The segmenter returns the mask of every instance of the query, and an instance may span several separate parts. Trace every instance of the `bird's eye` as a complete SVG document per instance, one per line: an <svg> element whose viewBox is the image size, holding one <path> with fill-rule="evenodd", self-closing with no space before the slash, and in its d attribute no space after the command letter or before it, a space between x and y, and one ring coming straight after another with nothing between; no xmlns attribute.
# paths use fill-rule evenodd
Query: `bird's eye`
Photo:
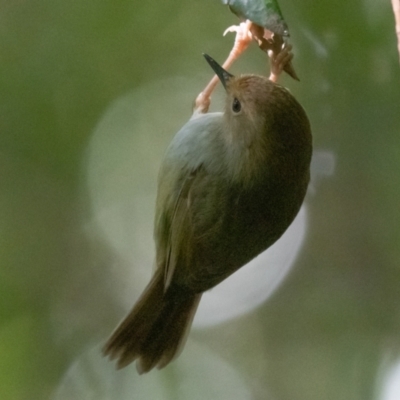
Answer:
<svg viewBox="0 0 400 400"><path fill-rule="evenodd" d="M240 101L236 98L234 98L232 105L232 111L235 113L239 113L241 110L241 105Z"/></svg>

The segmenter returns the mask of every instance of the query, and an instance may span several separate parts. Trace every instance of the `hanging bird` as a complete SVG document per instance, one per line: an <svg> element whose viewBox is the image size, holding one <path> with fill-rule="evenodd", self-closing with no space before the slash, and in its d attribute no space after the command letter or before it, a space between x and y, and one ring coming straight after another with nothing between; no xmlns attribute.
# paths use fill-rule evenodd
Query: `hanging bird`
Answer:
<svg viewBox="0 0 400 400"><path fill-rule="evenodd" d="M299 210L307 189L312 148L311 128L306 113L289 91L264 77L255 75L232 76L209 56L204 56L221 81L226 91L225 112L206 113L196 112L176 135L167 149L159 174L154 233L156 248L156 270L148 285L130 312L120 324L105 344L104 353L117 361L118 367L123 367L136 360L139 373L147 372L155 367L162 368L175 358L184 344L202 294L218 284L277 241L292 222Z"/></svg>

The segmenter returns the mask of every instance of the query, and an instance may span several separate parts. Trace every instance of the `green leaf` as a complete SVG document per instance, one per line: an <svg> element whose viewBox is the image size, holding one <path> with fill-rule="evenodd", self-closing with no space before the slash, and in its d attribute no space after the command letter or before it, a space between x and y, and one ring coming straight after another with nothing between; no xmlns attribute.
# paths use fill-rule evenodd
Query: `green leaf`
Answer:
<svg viewBox="0 0 400 400"><path fill-rule="evenodd" d="M277 0L221 0L224 4L228 5L232 12L242 19L248 19L256 24L261 26L277 34L284 36L289 36L288 27L284 19L278 4Z"/></svg>

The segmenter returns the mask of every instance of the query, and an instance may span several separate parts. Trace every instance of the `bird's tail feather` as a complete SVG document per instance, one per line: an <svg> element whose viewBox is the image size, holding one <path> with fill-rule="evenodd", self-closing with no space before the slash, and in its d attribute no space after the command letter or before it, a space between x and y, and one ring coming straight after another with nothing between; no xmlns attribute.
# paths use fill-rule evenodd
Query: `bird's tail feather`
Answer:
<svg viewBox="0 0 400 400"><path fill-rule="evenodd" d="M183 346L202 294L197 294L178 287L170 287L164 293L164 277L161 271L157 271L139 299L131 311L115 330L103 348L103 353L113 359L118 358L117 368L122 368L137 359L137 368L140 373L145 373L155 367L162 368L178 355L180 350Z"/></svg>

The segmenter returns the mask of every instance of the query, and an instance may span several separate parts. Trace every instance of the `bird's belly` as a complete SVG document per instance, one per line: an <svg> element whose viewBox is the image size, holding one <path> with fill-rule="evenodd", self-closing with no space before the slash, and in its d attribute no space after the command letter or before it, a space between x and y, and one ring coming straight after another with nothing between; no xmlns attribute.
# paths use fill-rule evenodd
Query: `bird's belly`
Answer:
<svg viewBox="0 0 400 400"><path fill-rule="evenodd" d="M219 229L210 233L209 237L201 237L196 242L192 260L190 285L194 291L205 291L218 284L269 247L284 233L298 212L301 202L297 204L290 204L283 202L279 202L277 196L271 196L266 193L259 195L247 196L242 194L229 208L229 212L225 213L218 223Z"/></svg>

